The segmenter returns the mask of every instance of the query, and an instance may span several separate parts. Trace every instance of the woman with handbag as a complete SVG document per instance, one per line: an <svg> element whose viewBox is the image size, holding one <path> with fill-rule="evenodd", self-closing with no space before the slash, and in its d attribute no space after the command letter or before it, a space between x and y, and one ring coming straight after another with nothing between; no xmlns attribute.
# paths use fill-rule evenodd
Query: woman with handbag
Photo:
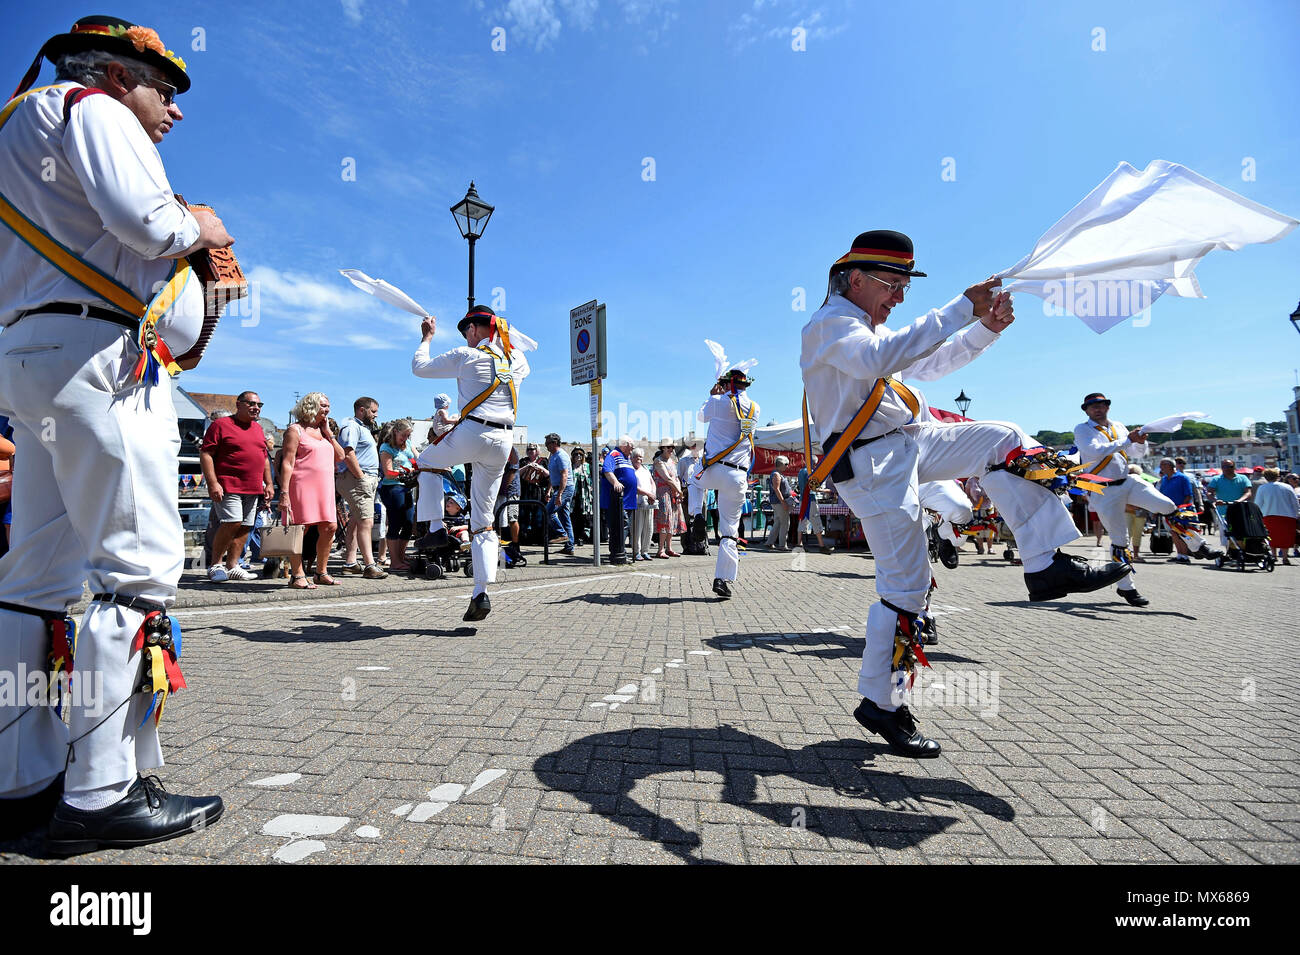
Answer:
<svg viewBox="0 0 1300 955"><path fill-rule="evenodd" d="M295 422L286 431L282 456L280 484L281 490L279 509L284 524L300 527L314 525L318 531L314 583L309 581L303 571L303 557L297 550L289 555L291 570L290 587L294 589L314 589L318 585L334 586L338 583L328 572L327 567L337 522L334 475L336 464L344 459L345 451L335 438L328 421L330 401L323 393L314 392L303 396L294 409Z"/></svg>

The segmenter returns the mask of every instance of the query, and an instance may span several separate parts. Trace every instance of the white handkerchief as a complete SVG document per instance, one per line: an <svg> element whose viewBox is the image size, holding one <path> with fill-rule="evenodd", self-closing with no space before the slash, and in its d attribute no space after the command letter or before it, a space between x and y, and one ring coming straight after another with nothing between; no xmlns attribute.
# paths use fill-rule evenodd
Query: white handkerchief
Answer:
<svg viewBox="0 0 1300 955"><path fill-rule="evenodd" d="M1161 295L1204 298L1193 269L1213 249L1237 250L1248 244L1276 242L1294 229L1298 221L1233 192L1176 163L1153 161L1141 172L1124 162L1039 239L1034 249L1018 263L998 275L1005 279L1002 290L1031 293L1076 315L1098 334L1149 307Z"/></svg>
<svg viewBox="0 0 1300 955"><path fill-rule="evenodd" d="M382 300L421 317L431 314L400 289L384 280L372 278L362 271L354 269L339 269L340 273L359 289Z"/></svg>
<svg viewBox="0 0 1300 955"><path fill-rule="evenodd" d="M1145 434L1172 432L1179 430L1185 421L1195 419L1205 419L1210 416L1204 413L1196 412L1188 412L1157 419L1141 426L1140 431Z"/></svg>

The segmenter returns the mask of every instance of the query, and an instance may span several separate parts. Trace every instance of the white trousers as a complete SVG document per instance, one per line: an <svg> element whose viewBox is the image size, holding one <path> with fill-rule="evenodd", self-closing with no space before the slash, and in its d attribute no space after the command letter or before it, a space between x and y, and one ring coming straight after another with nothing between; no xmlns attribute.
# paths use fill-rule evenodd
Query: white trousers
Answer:
<svg viewBox="0 0 1300 955"><path fill-rule="evenodd" d="M184 561L182 527L176 502L179 441L171 380L162 372L157 386L136 385L130 376L138 353L129 332L110 323L75 316L45 315L28 317L0 334L0 406L11 418L16 434L12 548L0 564L0 601L61 612L80 599L86 582L93 592L145 598L168 606L173 602ZM140 680L140 655L129 648L144 614L117 605L93 603L78 625L72 696L69 709L71 739L76 741L64 788L72 793L124 783L164 763L152 716L140 727L150 698L134 692ZM63 771L70 733L51 708L37 707L0 735L0 795L29 789ZM43 672L48 645L43 621L29 615L0 611L0 675ZM27 700L0 705L0 727L19 715Z"/></svg>
<svg viewBox="0 0 1300 955"><path fill-rule="evenodd" d="M874 558L878 596L909 613L922 612L932 579L918 488L920 484L977 475L991 500L1015 533L1027 573L1047 567L1056 549L1080 536L1063 502L1047 488L1001 470L985 473L989 466L1003 463L1008 453L1022 446L1037 446L1017 425L1000 422L941 424L927 422L908 426L901 432L852 451L853 479L835 483L841 497L860 519ZM866 639L858 685L859 693L884 709L894 710L905 701L903 671L893 672L891 666L897 615L879 602L868 610Z"/></svg>
<svg viewBox="0 0 1300 955"><path fill-rule="evenodd" d="M1089 492L1089 505L1099 516L1111 540L1112 546L1128 548L1130 539L1126 507L1131 505L1154 514L1169 515L1177 511L1176 505L1152 485L1131 475L1120 486L1108 486L1104 493ZM1197 551L1205 542L1203 537L1194 531L1189 531L1184 539L1191 552ZM1136 590L1132 572L1123 578L1118 585L1119 590Z"/></svg>
<svg viewBox="0 0 1300 955"><path fill-rule="evenodd" d="M925 482L918 487L918 495L922 506L939 514L942 520L939 525L939 533L959 547L962 541L952 525L968 523L974 518L969 499L956 480Z"/></svg>
<svg viewBox="0 0 1300 955"><path fill-rule="evenodd" d="M686 519L689 528L692 517L703 512L706 495L705 489L701 487L699 466L695 466L689 473L687 484L687 512Z"/></svg>
<svg viewBox="0 0 1300 955"><path fill-rule="evenodd" d="M747 479L746 472L719 463L706 470L698 482L702 493L710 489L715 490L717 499L719 544L715 565L715 578L730 582L737 580L739 554L736 538L744 502Z"/></svg>
<svg viewBox="0 0 1300 955"><path fill-rule="evenodd" d="M475 421L465 421L438 445L429 444L419 455L416 463L421 467L449 469L458 464L473 464L470 492L470 528L475 597L484 592L488 583L496 582L499 540L493 526L493 507L510 452L512 432L489 427ZM421 473L418 479L420 492L417 504L417 521L430 521L430 531L445 527L442 475Z"/></svg>

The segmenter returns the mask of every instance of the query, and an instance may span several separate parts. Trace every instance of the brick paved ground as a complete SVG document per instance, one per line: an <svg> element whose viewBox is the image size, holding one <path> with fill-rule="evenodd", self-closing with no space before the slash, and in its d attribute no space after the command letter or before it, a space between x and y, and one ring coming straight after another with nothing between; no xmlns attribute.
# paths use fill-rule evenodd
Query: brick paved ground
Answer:
<svg viewBox="0 0 1300 955"><path fill-rule="evenodd" d="M365 862L1300 862L1296 566L1264 575L1158 564L1142 566L1139 586L1154 602L1145 612L1130 608L1108 591L1050 605L1028 605L1019 568L967 554L956 572L938 568L942 638L914 711L945 749L941 759L919 763L893 756L851 717L873 561L856 553L803 557L755 552L744 558L737 599L721 604L710 595L711 560L686 558L597 573L580 564L513 571L495 588L491 618L473 627L460 622L469 589L463 577L436 584L356 581L300 599L269 583L190 588L185 594L185 670L191 688L169 702L163 726L168 765L160 774L173 791L222 793L227 815L205 832L145 849L98 852L72 861ZM0 847L7 863L43 858L35 835Z"/></svg>

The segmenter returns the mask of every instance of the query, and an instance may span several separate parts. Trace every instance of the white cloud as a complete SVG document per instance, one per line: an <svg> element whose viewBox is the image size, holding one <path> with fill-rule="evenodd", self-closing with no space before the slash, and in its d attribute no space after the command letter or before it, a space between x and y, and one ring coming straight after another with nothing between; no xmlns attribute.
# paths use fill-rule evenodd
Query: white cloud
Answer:
<svg viewBox="0 0 1300 955"><path fill-rule="evenodd" d="M561 31L561 22L557 14L554 0L508 0L503 15L514 33L521 36L525 42L531 42L536 50L541 50L557 39Z"/></svg>
<svg viewBox="0 0 1300 955"><path fill-rule="evenodd" d="M361 9L365 0L341 0L344 13L348 19L354 23L359 23L363 20Z"/></svg>

